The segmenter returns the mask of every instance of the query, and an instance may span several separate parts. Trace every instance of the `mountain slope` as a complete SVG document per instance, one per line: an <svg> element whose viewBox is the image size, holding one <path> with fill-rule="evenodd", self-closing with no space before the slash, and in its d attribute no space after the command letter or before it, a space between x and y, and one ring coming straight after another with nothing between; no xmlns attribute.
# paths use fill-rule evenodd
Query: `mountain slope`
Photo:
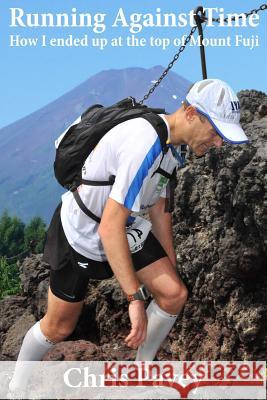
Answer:
<svg viewBox="0 0 267 400"><path fill-rule="evenodd" d="M69 92L39 110L0 130L0 213L6 208L10 212L15 214L25 221L38 214L48 222L56 205L60 200L60 195L63 191L53 177L54 142L61 132L87 108L92 104L97 103L109 105L125 97L132 96L138 100L142 99L144 95L163 71L163 67L157 66L150 69L136 68L129 68L122 70L111 70L103 71L93 76ZM153 94L145 104L156 107L163 107L169 112L174 111L179 105L191 82L170 71Z"/></svg>

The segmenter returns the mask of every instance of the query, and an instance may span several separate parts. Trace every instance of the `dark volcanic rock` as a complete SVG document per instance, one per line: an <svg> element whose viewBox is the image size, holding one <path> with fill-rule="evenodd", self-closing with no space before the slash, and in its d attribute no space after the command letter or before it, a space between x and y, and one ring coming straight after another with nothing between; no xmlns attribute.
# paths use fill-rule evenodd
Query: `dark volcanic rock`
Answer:
<svg viewBox="0 0 267 400"><path fill-rule="evenodd" d="M12 358L12 359L17 358L23 339L25 335L30 328L36 321L35 317L27 311L17 319L15 323L11 326L6 335L5 341L3 342L2 351L3 355Z"/></svg>
<svg viewBox="0 0 267 400"><path fill-rule="evenodd" d="M266 216L266 146L267 118L264 110L267 103L267 95L256 91L243 91L239 93L242 110L242 123L252 144L235 146L226 145L220 150L214 149L201 159L190 154L186 167L179 171L175 211L173 217L178 270L191 293L183 312L158 355L158 359L203 360L243 360L265 360L267 355L267 315ZM134 360L135 352L125 346L124 339L130 328L126 301L118 284L113 278L102 282L90 281L83 311L73 334L63 342L58 344L45 355L45 360ZM40 254L25 260L21 267L22 288L24 296L12 296L0 301L0 359L14 359L23 333L29 325L43 316L45 311L49 271L46 264L42 262Z"/></svg>
<svg viewBox="0 0 267 400"><path fill-rule="evenodd" d="M102 346L98 346L90 341L80 340L74 341L67 341L56 344L52 349L48 351L43 359L45 361L77 361L75 360L84 361L88 361L121 360L133 360L135 355L135 351L131 350L121 343L116 345L112 345L110 344Z"/></svg>
<svg viewBox="0 0 267 400"><path fill-rule="evenodd" d="M32 257L26 258L20 268L20 272L21 282L23 292L29 300L29 305L36 316L38 320L42 317L46 310L47 295L47 291L49 284L49 266L43 262L41 253L37 255L32 255Z"/></svg>
<svg viewBox="0 0 267 400"><path fill-rule="evenodd" d="M266 153L267 118L262 118L258 111L261 104L266 104L267 96L263 93L252 91L244 91L239 94L242 110L243 127L251 140L251 145L227 146L219 150L214 149L204 157L198 159L191 155L189 165L180 171L176 199L176 209L174 215L174 227L178 265L180 273L191 292L191 296L185 308L183 317L177 324L177 328L172 340L172 350L178 359L265 359L267 355L267 280L266 257L266 172L267 168Z"/></svg>
<svg viewBox="0 0 267 400"><path fill-rule="evenodd" d="M62 342L57 344L51 349L47 352L43 360L48 361L74 361L78 359L82 361L91 360L91 361L96 360L101 360L101 356L98 351L98 347L94 344L88 341L80 340L75 341L70 341Z"/></svg>
<svg viewBox="0 0 267 400"><path fill-rule="evenodd" d="M3 355L2 348L3 343L5 342L8 330L15 324L18 319L25 311L27 304L27 298L22 296L18 296L12 295L0 301L0 361L10 359Z"/></svg>

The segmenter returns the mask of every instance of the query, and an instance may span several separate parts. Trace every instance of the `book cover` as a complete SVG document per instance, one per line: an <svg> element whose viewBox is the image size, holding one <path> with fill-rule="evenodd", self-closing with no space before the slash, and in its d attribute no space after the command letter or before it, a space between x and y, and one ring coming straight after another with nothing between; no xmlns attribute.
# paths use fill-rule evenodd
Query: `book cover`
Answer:
<svg viewBox="0 0 267 400"><path fill-rule="evenodd" d="M122 374L134 382L155 381L175 381L171 363L206 360L206 364L180 365L187 374L185 380L167 389L150 389L156 398L195 398L193 391L185 390L187 378L191 382L226 380L227 363L223 368L209 362L243 360L263 362L267 356L266 337L267 282L264 270L266 251L264 192L264 176L266 172L267 88L266 74L267 28L267 4L253 0L232 2L228 0L204 2L164 0L138 2L73 0L48 2L44 0L3 0L0 5L1 42L0 183L0 319L0 375L14 367L25 333L46 314L49 271L42 260L42 255L45 232L64 191L54 177L55 140L92 104L108 106L130 96L147 106L165 109L168 115L179 109L191 85L199 80L216 78L226 82L238 93L239 102L232 105L238 112L241 105L241 123L251 143L238 146L226 144L220 149L213 149L201 158L196 158L189 151L185 167L178 172L173 217L173 233L178 275L188 290L188 298L172 330L158 352L161 369L156 371L160 379L143 377L146 365L142 364L138 373L132 366L123 370L116 364L104 365L110 380L122 383ZM126 300L116 280L106 280L99 283L89 281L84 310L72 334L44 356L44 360L81 362L100 360L134 361L136 351L128 347L124 341L130 330ZM261 370L263 364L236 364L239 382L243 380L238 390L222 387L225 398L261 398L265 380ZM222 392L210 387L197 394L200 398L220 398ZM79 393L80 398L94 398L100 393L106 398L113 398L112 389L108 392ZM128 398L151 398L151 392L142 391L128 393ZM126 391L113 394L124 398ZM47 391L44 398L54 398Z"/></svg>

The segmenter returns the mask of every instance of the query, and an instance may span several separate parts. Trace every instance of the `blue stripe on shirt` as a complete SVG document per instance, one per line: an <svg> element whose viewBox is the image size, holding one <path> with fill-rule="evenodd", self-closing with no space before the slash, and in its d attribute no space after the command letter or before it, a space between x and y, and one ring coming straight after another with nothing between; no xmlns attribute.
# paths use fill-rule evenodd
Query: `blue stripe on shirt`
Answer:
<svg viewBox="0 0 267 400"><path fill-rule="evenodd" d="M143 184L144 179L147 177L149 170L158 156L162 150L161 143L159 137L157 139L150 149L143 161L129 188L125 198L124 205L127 209L132 209L132 208L137 196L138 195Z"/></svg>

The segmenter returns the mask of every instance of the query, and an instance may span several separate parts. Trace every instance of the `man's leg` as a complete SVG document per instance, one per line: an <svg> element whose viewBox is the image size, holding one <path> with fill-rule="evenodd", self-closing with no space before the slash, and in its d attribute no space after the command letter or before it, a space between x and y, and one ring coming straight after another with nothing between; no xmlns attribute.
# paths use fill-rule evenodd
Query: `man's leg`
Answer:
<svg viewBox="0 0 267 400"><path fill-rule="evenodd" d="M164 257L143 268L137 272L138 277L140 280L148 289L152 294L154 298L149 305L147 311L148 320L147 335L145 342L139 347L137 352L136 361L153 360L161 344L168 335L176 320L179 314L182 310L187 299L188 291L172 265L168 257Z"/></svg>
<svg viewBox="0 0 267 400"><path fill-rule="evenodd" d="M61 341L72 333L75 327L83 305L83 301L72 303L68 302L57 297L53 294L49 287L48 296L48 305L47 312L41 321L38 321L26 334L23 341L17 361L40 361L48 350L56 343ZM31 368L24 368L17 362L12 380L9 385L11 391L19 390L23 389L27 386L27 382L32 372Z"/></svg>

